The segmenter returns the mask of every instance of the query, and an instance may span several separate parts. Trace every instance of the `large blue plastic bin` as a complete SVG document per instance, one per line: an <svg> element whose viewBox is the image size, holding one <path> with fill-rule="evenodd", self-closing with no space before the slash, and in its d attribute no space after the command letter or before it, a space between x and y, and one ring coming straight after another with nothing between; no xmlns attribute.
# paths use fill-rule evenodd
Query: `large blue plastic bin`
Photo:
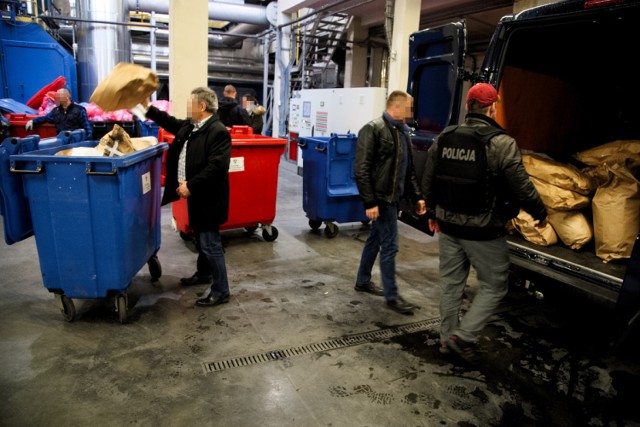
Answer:
<svg viewBox="0 0 640 427"><path fill-rule="evenodd" d="M150 120L142 121L136 119L140 127L140 136L143 137L152 136L158 139L159 137L159 131L160 127L155 122Z"/></svg>
<svg viewBox="0 0 640 427"><path fill-rule="evenodd" d="M363 203L359 195L353 171L357 138L354 134L331 134L331 137L300 137L299 142L303 158L303 208L309 219L309 225L316 230L323 221L328 227L324 233L329 237L334 237L337 233L337 227L330 223L368 222Z"/></svg>
<svg viewBox="0 0 640 427"><path fill-rule="evenodd" d="M10 168L10 155L21 154L41 149L56 147L84 140L84 130L77 130L60 132L56 137L42 139L37 135L33 135L23 138L8 137L0 145L0 213L3 219L5 242L10 245L25 239L33 235L33 230L28 201L24 193L22 178L19 174L11 173Z"/></svg>
<svg viewBox="0 0 640 427"><path fill-rule="evenodd" d="M2 98L0 101L0 112L5 113L30 114L38 114L38 110L32 108L20 102L10 98Z"/></svg>
<svg viewBox="0 0 640 427"><path fill-rule="evenodd" d="M44 285L50 291L68 298L99 298L124 293L139 270L156 254L160 246L160 202L161 194L160 179L162 155L168 146L164 143L121 157L86 157L54 156L59 150L77 147L91 147L96 145L95 140L10 156L11 171L22 175L32 219Z"/></svg>

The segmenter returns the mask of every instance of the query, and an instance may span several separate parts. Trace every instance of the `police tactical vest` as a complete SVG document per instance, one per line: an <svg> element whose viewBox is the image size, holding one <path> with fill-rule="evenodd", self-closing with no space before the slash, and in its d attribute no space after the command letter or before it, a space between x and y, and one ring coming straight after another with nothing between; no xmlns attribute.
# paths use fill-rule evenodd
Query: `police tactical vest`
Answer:
<svg viewBox="0 0 640 427"><path fill-rule="evenodd" d="M504 133L504 130L491 126L474 127L468 126L448 126L441 134L438 139L438 147L435 170L434 190L437 204L449 212L471 215L477 215L490 211L494 204L495 192L491 171L488 166L486 148L490 139L499 134Z"/></svg>

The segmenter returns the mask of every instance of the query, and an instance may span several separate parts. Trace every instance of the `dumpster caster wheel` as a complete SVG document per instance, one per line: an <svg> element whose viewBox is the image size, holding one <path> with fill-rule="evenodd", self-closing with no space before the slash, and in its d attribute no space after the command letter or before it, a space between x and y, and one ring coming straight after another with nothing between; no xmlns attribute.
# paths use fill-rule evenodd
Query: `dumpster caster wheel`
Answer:
<svg viewBox="0 0 640 427"><path fill-rule="evenodd" d="M327 238L333 238L337 236L339 232L339 229L337 225L332 223L327 223L325 229L324 228L324 233Z"/></svg>
<svg viewBox="0 0 640 427"><path fill-rule="evenodd" d="M366 225L370 224L371 221L368 219L360 222L364 225Z"/></svg>
<svg viewBox="0 0 640 427"><path fill-rule="evenodd" d="M320 221L310 219L308 223L309 223L310 228L315 231L317 231L320 227L322 224L322 222Z"/></svg>
<svg viewBox="0 0 640 427"><path fill-rule="evenodd" d="M162 275L162 268L158 258L155 254L147 262L152 281L157 281Z"/></svg>
<svg viewBox="0 0 640 427"><path fill-rule="evenodd" d="M121 324L122 324L126 323L127 317L127 307L128 303L126 295L118 295L115 300L116 304L116 310L118 313L118 317Z"/></svg>
<svg viewBox="0 0 640 427"><path fill-rule="evenodd" d="M75 306L72 300L63 295L59 298L62 305L61 311L66 321L71 322L75 319L76 311Z"/></svg>
<svg viewBox="0 0 640 427"><path fill-rule="evenodd" d="M189 234L182 231L180 231L179 234L182 240L187 241L191 241L193 240L193 236Z"/></svg>
<svg viewBox="0 0 640 427"><path fill-rule="evenodd" d="M256 226L246 227L245 226L245 231L249 234L253 234L258 228L257 224Z"/></svg>
<svg viewBox="0 0 640 427"><path fill-rule="evenodd" d="M266 226L263 228L262 235L263 239L268 242L271 242L276 240L279 234L277 228L273 226Z"/></svg>

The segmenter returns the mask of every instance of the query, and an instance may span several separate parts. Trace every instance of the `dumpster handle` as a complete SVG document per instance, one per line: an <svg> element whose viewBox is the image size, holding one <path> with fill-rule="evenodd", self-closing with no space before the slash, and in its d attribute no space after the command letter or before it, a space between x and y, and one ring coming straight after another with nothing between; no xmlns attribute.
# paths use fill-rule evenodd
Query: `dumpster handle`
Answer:
<svg viewBox="0 0 640 427"><path fill-rule="evenodd" d="M323 153L327 151L327 147L326 146L321 148L318 146L316 146L315 149L316 151L323 152Z"/></svg>
<svg viewBox="0 0 640 427"><path fill-rule="evenodd" d="M15 173L35 174L39 174L44 172L44 168L43 165L38 165L35 170L29 170L17 169L13 166L10 167L10 172Z"/></svg>
<svg viewBox="0 0 640 427"><path fill-rule="evenodd" d="M299 142L296 144L301 148L303 149L307 147L307 143Z"/></svg>
<svg viewBox="0 0 640 427"><path fill-rule="evenodd" d="M100 172L92 170L92 163L87 163L86 170L85 169L86 175L108 176L112 176L117 174L117 169L115 166L111 166L114 168L110 171L108 172Z"/></svg>

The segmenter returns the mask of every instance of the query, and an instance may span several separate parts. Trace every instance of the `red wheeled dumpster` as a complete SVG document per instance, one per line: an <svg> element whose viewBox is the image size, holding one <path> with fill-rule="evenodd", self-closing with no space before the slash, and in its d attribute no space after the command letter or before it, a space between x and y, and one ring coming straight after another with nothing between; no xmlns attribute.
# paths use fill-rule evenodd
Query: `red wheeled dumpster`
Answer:
<svg viewBox="0 0 640 427"><path fill-rule="evenodd" d="M94 147L97 141L84 141L80 143L9 155L10 172L14 175L22 177L27 204L15 211L30 214L32 222L44 285L50 292L54 293L66 320L72 321L76 315L72 298L85 299L113 297L121 324L127 320L127 290L133 278L144 265L148 265L152 280L159 278L162 273L156 254L160 246L160 205L161 191L159 183L162 153L167 149L167 144L159 144L121 157L83 156L55 156L62 149L81 147ZM28 236L29 232L21 232L20 236Z"/></svg>
<svg viewBox="0 0 640 427"><path fill-rule="evenodd" d="M166 131L162 128L158 128L158 141L170 144L172 143L175 137L174 135ZM161 176L161 186L165 186L166 168L166 160L167 152L165 151L163 155L162 161Z"/></svg>
<svg viewBox="0 0 640 427"><path fill-rule="evenodd" d="M244 228L248 232L252 233L260 227L262 231L262 237L267 241L274 241L278 236L278 229L272 225L276 211L277 184L280 159L285 150L287 139L277 138L253 134L252 128L248 126L235 126L229 130L232 138L232 147L229 174L230 189L229 220L219 228L225 230ZM189 239L192 233L188 223L187 199L180 199L172 204L172 212L176 227L180 232L182 238Z"/></svg>
<svg viewBox="0 0 640 427"><path fill-rule="evenodd" d="M10 120L9 135L11 137L23 138L35 134L43 138L57 137L57 133L54 125L49 123L34 125L33 129L29 131L26 130L26 123L33 119L42 116L36 115L11 113L13 114L4 114Z"/></svg>

